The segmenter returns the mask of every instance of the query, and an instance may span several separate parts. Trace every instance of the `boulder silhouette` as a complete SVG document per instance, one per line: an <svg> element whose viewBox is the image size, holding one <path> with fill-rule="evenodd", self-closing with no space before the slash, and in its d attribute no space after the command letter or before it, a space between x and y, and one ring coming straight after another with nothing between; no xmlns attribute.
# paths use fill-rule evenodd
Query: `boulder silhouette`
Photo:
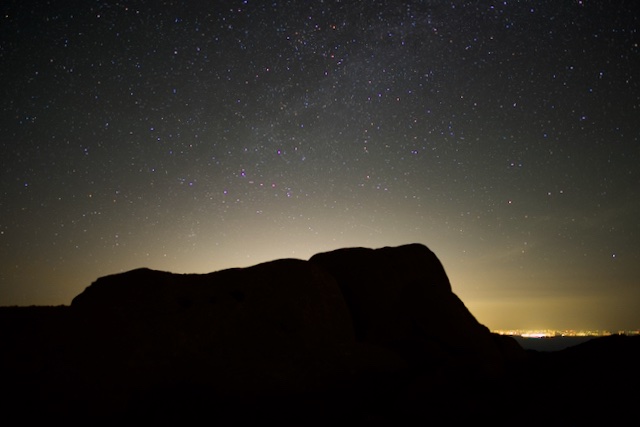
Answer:
<svg viewBox="0 0 640 427"><path fill-rule="evenodd" d="M468 366L474 374L494 374L501 369L504 362L501 348L487 328L478 322L452 290L448 277L441 263L434 253L421 243L396 247L387 247L379 249L359 248L347 248L313 255L309 261L319 265L334 277L343 293L351 313L357 339L393 349L413 360L416 365L425 366L426 362L438 364L444 363L453 364L457 370Z"/></svg>
<svg viewBox="0 0 640 427"><path fill-rule="evenodd" d="M1 356L19 370L10 374L3 390L23 390L11 398L16 412L38 414L44 418L84 420L97 416L114 421L125 419L185 421L186 414L209 416L218 421L288 420L298 425L313 420L392 419L449 410L451 402L481 402L490 398L516 363L525 359L525 353L513 339L495 336L476 320L452 290L446 272L436 255L421 243L376 249L348 248L313 255L310 260L282 259L245 268L228 269L207 274L181 274L141 269L99 278L73 299L70 307L63 307L28 327L33 339L24 346L19 333L3 335L10 346L22 341L22 349ZM6 320L24 311L7 311ZM19 397L24 395L39 396L31 402ZM20 361L25 353L33 356L28 363Z"/></svg>
<svg viewBox="0 0 640 427"><path fill-rule="evenodd" d="M264 393L274 390L299 392L326 380L331 374L332 363L337 363L354 343L354 333L348 309L333 278L317 266L301 260L285 259L240 269L233 269L202 275L190 274L184 275L141 269L99 279L73 300L71 306L74 311L97 320L97 326L110 319L121 327L113 339L124 340L131 351L127 364L138 376L147 371L142 381L164 378L165 382L182 381L211 384L218 394L251 393ZM171 368L159 377L158 371L164 367ZM113 334L98 326L105 333Z"/></svg>

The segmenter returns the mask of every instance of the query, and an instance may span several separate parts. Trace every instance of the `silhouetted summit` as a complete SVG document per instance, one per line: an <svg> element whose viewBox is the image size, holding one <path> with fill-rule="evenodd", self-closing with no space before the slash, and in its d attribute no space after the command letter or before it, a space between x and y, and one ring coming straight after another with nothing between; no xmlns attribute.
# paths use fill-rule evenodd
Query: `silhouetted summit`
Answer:
<svg viewBox="0 0 640 427"><path fill-rule="evenodd" d="M431 421L440 417L461 421L496 418L495 403L515 405L522 399L536 399L541 386L548 386L559 373L556 366L570 367L571 354L562 359L523 350L512 338L494 335L474 318L453 291L446 273L437 256L422 244L375 249L349 248L313 255L310 260L282 259L253 266L202 274L180 274L142 269L100 278L72 300L71 306L47 310L10 308L0 310L5 349L2 356L3 390L8 413L40 421L55 419L83 422L97 418L110 421L183 421L206 418L213 422L248 422L269 420L300 425L337 421L353 423Z"/></svg>

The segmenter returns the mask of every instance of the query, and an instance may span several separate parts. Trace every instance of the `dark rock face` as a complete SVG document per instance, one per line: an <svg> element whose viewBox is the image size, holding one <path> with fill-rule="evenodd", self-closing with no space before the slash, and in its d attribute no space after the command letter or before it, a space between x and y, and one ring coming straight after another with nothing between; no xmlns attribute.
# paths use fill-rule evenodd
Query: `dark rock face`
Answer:
<svg viewBox="0 0 640 427"><path fill-rule="evenodd" d="M444 269L436 255L423 245L414 244L394 248L388 247L379 249L349 248L314 255L310 261L321 266L336 279L344 295L351 312L357 337L361 340L392 349L409 358L415 358L414 362L423 367L429 362L437 365L439 369L443 363L454 363L456 370L470 364L474 374L486 373L491 374L500 370L503 362L500 350L486 327L478 323L462 302L451 290L451 285Z"/></svg>
<svg viewBox="0 0 640 427"><path fill-rule="evenodd" d="M163 386L184 382L207 387L218 396L268 393L274 390L286 393L300 393L320 386L338 370L341 363L347 363L348 347L353 345L354 335L349 313L340 291L332 277L316 266L305 261L288 259L270 262L243 269L232 269L204 275L180 275L143 269L99 279L72 301L71 309L102 324L108 317L121 326L111 339L125 340L130 352L126 368L142 387L149 382Z"/></svg>
<svg viewBox="0 0 640 427"><path fill-rule="evenodd" d="M329 343L343 343L353 339L353 331L348 311L338 287L332 277L314 265L304 261L289 259L274 261L243 269L233 269L202 275L184 275L141 269L99 279L71 302L71 308L79 312L112 314L128 321L142 323L161 322L180 326L181 333L189 334L185 339L210 340L240 340L258 346L274 341L283 346L292 346L302 348L323 346Z"/></svg>
<svg viewBox="0 0 640 427"><path fill-rule="evenodd" d="M308 261L285 259L241 269L233 269L200 275L183 275L140 269L99 279L74 299L70 307L46 308L0 308L0 374L5 381L0 384L5 412L26 421L85 421L97 419L113 422L183 422L207 420L224 424L272 421L300 425L340 421L351 424L424 421L445 417L450 421L495 420L494 406L497 400L516 405L522 395L532 399L542 382L528 381L523 389L520 379L530 371L541 379L557 365L544 355L527 354L512 338L495 336L479 323L452 291L446 272L437 257L425 246L416 244L382 249L350 248L315 255ZM567 353L557 366L570 366L571 353Z"/></svg>

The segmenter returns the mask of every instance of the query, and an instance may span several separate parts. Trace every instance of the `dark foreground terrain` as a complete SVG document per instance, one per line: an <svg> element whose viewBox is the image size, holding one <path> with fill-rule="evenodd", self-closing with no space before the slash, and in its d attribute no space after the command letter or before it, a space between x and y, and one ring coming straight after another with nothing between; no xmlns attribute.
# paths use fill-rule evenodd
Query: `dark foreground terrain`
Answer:
<svg viewBox="0 0 640 427"><path fill-rule="evenodd" d="M307 261L289 259L201 275L184 275L141 269L98 279L66 307L0 307L0 420L27 423L61 421L74 424L197 423L231 425L276 422L281 425L354 425L488 423L495 425L638 425L640 337L614 336L600 338L557 352L526 351L512 338L492 334L474 318L455 294L438 259L427 247L418 244L379 249L351 248L318 254Z"/></svg>

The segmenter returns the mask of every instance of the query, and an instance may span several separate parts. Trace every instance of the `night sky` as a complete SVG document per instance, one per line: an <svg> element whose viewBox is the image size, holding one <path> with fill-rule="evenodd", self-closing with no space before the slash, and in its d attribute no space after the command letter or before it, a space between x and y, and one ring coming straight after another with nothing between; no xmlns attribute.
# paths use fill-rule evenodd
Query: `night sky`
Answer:
<svg viewBox="0 0 640 427"><path fill-rule="evenodd" d="M0 305L66 305L98 277L144 266L179 273L202 273L289 257L307 259L315 253L349 246L380 247L416 242L426 244L440 258L451 280L453 289L479 321L492 329L523 328L631 330L640 327L640 11L635 1L211 1L4 1L0 6L0 142Z"/></svg>

